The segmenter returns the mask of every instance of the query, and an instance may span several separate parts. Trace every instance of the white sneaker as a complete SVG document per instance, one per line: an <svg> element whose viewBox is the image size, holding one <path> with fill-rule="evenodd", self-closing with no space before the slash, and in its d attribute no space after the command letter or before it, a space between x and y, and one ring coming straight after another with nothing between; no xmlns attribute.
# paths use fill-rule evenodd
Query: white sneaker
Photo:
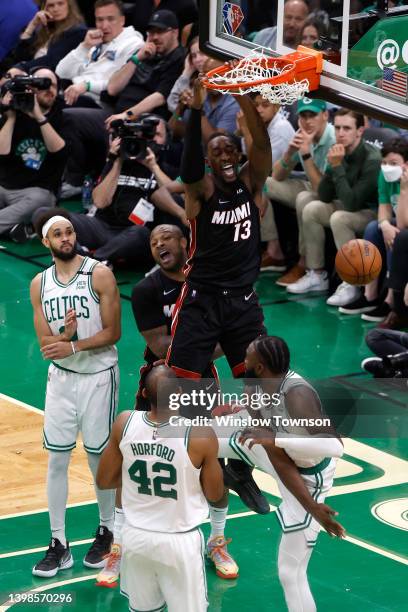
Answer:
<svg viewBox="0 0 408 612"><path fill-rule="evenodd" d="M330 306L334 306L339 307L344 306L350 304L357 299L360 295L360 289L357 287L349 284L343 281L337 288L335 293L327 299L326 303Z"/></svg>
<svg viewBox="0 0 408 612"><path fill-rule="evenodd" d="M320 292L327 291L329 287L328 275L326 271L319 273L313 270L307 270L305 275L295 282L287 286L287 293L299 294L313 292Z"/></svg>

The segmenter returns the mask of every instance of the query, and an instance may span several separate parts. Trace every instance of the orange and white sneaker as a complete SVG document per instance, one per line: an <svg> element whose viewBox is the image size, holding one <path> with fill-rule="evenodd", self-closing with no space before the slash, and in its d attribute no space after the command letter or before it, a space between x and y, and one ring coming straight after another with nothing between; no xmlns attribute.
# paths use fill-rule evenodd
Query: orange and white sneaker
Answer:
<svg viewBox="0 0 408 612"><path fill-rule="evenodd" d="M227 546L232 540L228 539L226 540L224 536L215 536L207 541L207 556L214 564L216 570L216 574L221 578L226 579L234 579L238 577L239 570L238 566L230 554L228 553Z"/></svg>
<svg viewBox="0 0 408 612"><path fill-rule="evenodd" d="M117 587L117 583L120 573L121 551L121 547L119 544L113 543L109 554L105 556L106 561L105 566L99 573L96 578L96 585L111 588Z"/></svg>

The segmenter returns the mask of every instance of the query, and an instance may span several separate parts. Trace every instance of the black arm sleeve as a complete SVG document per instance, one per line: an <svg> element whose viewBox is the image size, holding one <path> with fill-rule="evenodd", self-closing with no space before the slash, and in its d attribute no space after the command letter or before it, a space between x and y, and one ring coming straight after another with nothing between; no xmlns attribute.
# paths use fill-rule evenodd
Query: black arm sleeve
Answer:
<svg viewBox="0 0 408 612"><path fill-rule="evenodd" d="M195 183L203 179L205 175L205 163L202 144L201 123L201 110L191 109L190 116L187 123L182 156L180 173L183 183L188 184Z"/></svg>
<svg viewBox="0 0 408 612"><path fill-rule="evenodd" d="M149 277L138 283L133 289L131 299L133 313L138 330L141 332L156 328L167 324L166 318L163 312L163 308L158 302L154 286Z"/></svg>

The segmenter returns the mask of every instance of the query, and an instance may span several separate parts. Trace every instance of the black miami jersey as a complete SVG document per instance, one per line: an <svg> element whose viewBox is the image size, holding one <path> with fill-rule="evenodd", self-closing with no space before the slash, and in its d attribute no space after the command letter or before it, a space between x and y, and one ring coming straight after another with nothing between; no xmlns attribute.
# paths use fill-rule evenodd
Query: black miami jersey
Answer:
<svg viewBox="0 0 408 612"><path fill-rule="evenodd" d="M243 182L237 180L231 193L222 192L217 186L212 196L203 204L197 217L190 222L191 228L191 245L185 272L187 281L192 283L228 289L251 286L256 280L259 273L261 257L260 228L260 218L259 211L250 192Z"/></svg>
<svg viewBox="0 0 408 612"><path fill-rule="evenodd" d="M176 302L181 290L183 283L172 279L163 273L160 268L138 283L134 288L132 294L132 306L133 312L137 326L140 332L157 328L165 325L167 329L167 335L171 334L171 324L173 312ZM150 364L159 359L147 345L144 356L146 362Z"/></svg>

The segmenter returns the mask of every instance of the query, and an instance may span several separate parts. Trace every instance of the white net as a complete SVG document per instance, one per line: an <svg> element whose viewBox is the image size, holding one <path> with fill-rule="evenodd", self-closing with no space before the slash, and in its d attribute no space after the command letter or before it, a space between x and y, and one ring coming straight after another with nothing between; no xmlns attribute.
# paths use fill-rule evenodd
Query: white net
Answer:
<svg viewBox="0 0 408 612"><path fill-rule="evenodd" d="M309 83L307 79L298 81L289 77L288 82L278 84L270 83L254 83L258 81L271 78L292 71L294 64L283 65L278 62L271 62L266 66L266 59L270 59L260 50L256 49L247 56L241 60L227 71L220 75L214 75L207 78L208 82L212 84L213 88L224 94L232 93L242 95L252 92L259 92L262 97L276 104L291 104L305 95L309 90ZM232 90L220 88L216 85L236 84L243 83L243 87L237 87Z"/></svg>

